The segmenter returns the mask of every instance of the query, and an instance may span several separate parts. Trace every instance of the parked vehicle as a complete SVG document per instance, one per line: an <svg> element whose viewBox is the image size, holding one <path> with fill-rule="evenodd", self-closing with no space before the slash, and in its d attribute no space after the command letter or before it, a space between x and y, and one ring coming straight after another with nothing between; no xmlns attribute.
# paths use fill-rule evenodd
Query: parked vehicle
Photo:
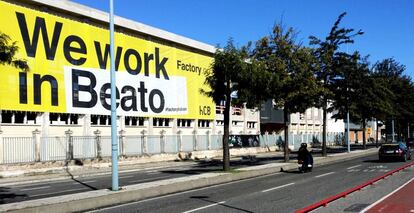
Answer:
<svg viewBox="0 0 414 213"><path fill-rule="evenodd" d="M390 143L382 144L379 150L379 160L382 161L389 159L397 159L403 161L411 160L411 152L405 144L406 143L401 142L399 143Z"/></svg>

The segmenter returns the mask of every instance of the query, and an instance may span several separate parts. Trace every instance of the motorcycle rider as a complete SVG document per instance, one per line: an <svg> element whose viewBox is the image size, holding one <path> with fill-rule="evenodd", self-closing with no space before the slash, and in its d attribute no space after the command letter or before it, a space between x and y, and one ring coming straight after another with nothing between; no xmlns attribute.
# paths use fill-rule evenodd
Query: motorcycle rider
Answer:
<svg viewBox="0 0 414 213"><path fill-rule="evenodd" d="M303 165L302 166L301 169L300 167L301 172L307 172L312 170L313 164L313 158L311 154L307 149L307 143L301 143L301 145L298 151L298 163Z"/></svg>

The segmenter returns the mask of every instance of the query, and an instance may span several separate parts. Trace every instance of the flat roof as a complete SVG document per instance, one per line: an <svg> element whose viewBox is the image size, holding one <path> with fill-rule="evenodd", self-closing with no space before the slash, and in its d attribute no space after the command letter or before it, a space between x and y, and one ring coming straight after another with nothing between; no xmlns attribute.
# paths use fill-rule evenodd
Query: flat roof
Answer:
<svg viewBox="0 0 414 213"><path fill-rule="evenodd" d="M213 54L216 49L214 46L204 43L182 36L163 30L128 19L117 16L115 16L114 19L115 26L125 28L143 34L158 38L159 39L179 44L188 47L203 51L207 53ZM109 13L99 10L68 0L20 0L21 2L38 5L46 7L50 7L58 10L65 11L66 13L87 18L93 20L99 21L100 22L109 23Z"/></svg>

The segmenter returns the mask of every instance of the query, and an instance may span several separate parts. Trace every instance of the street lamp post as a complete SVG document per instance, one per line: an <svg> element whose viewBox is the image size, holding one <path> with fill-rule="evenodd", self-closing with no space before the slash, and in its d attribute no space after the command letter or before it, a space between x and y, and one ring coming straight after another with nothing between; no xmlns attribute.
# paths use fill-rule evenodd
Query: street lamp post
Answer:
<svg viewBox="0 0 414 213"><path fill-rule="evenodd" d="M114 15L113 0L110 0L110 72L111 94L111 129L112 165L112 191L118 191L119 187L118 168L118 147L117 126L116 103L116 80L115 76L114 49Z"/></svg>

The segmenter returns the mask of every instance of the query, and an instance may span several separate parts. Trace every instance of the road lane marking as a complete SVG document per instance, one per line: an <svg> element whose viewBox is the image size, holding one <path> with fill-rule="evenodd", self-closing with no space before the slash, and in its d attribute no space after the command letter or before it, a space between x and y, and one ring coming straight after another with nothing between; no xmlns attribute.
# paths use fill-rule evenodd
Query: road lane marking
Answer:
<svg viewBox="0 0 414 213"><path fill-rule="evenodd" d="M81 181L73 183L72 184L74 185L79 184L83 184L96 182L96 180L91 180L89 181Z"/></svg>
<svg viewBox="0 0 414 213"><path fill-rule="evenodd" d="M358 165L357 165L350 167L346 168L349 170L349 169L353 169L357 167L360 167L362 165L360 164Z"/></svg>
<svg viewBox="0 0 414 213"><path fill-rule="evenodd" d="M314 177L317 178L323 177L334 173L336 172L330 172L328 173L323 174L316 176Z"/></svg>
<svg viewBox="0 0 414 213"><path fill-rule="evenodd" d="M163 178L167 178L171 176L172 175L168 175L166 176L162 176L158 177L150 178L141 179L133 181L129 181L129 183L136 183L144 181L153 180L161 179Z"/></svg>
<svg viewBox="0 0 414 213"><path fill-rule="evenodd" d="M261 191L263 192L266 192L278 189L283 188L294 184L296 183L290 183L276 187L265 190Z"/></svg>
<svg viewBox="0 0 414 213"><path fill-rule="evenodd" d="M50 186L43 186L41 187L36 187L30 188L20 189L20 191L27 191L36 190L50 188Z"/></svg>
<svg viewBox="0 0 414 213"><path fill-rule="evenodd" d="M392 195L407 185L414 180L414 178L412 178L412 179L408 181L404 184L393 191L387 195L378 200L365 208L360 212L363 213L367 211L376 205Z"/></svg>
<svg viewBox="0 0 414 213"><path fill-rule="evenodd" d="M213 204L205 206L198 208L183 212L184 213L189 213L204 209L214 206L219 205L225 203L225 201L223 201Z"/></svg>
<svg viewBox="0 0 414 213"><path fill-rule="evenodd" d="M133 175L129 175L125 176L121 176L120 178L131 178L135 176Z"/></svg>
<svg viewBox="0 0 414 213"><path fill-rule="evenodd" d="M50 193L38 194L30 196L28 196L32 198L35 197L44 196L62 193L76 191L86 190L83 188L78 188L76 189L72 189L60 191L58 191Z"/></svg>

